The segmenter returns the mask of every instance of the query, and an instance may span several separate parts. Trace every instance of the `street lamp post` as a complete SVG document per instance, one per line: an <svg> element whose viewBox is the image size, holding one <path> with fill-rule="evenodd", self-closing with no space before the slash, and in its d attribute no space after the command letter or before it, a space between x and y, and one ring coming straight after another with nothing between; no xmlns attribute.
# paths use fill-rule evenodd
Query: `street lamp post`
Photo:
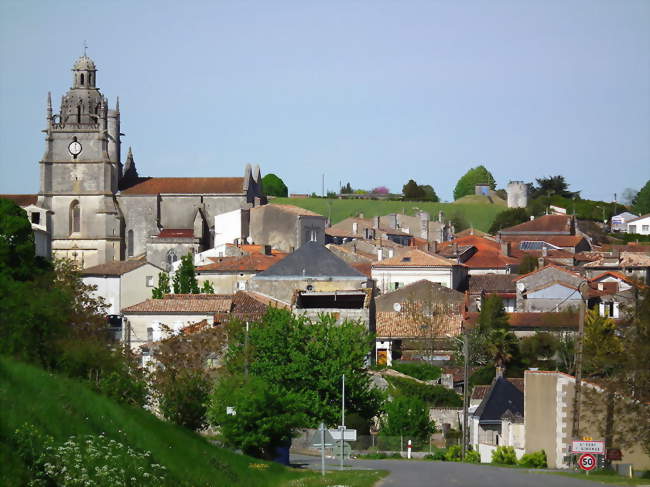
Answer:
<svg viewBox="0 0 650 487"><path fill-rule="evenodd" d="M464 329L460 329L463 336L462 340L457 337L447 334L446 336L462 343L463 348L464 364L463 397L463 421L461 441L461 459L464 460L466 455L468 443L468 394L469 356L469 346L467 334Z"/></svg>
<svg viewBox="0 0 650 487"><path fill-rule="evenodd" d="M573 404L573 413L572 436L573 440L579 440L580 430L581 389L582 375L583 344L584 338L584 325L586 309L586 301L582 289L583 285L588 284L588 280L583 280L578 287L578 291L580 295L579 320L578 338L576 343L575 364L575 388Z"/></svg>

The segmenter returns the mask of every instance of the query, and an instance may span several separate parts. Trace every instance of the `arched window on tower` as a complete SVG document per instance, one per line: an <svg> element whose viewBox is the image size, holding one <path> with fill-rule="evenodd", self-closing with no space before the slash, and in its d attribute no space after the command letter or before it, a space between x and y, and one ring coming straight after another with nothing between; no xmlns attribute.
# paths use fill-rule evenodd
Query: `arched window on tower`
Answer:
<svg viewBox="0 0 650 487"><path fill-rule="evenodd" d="M178 259L174 250L169 250L167 254L167 261L168 269L171 270L172 268L173 263L178 260Z"/></svg>
<svg viewBox="0 0 650 487"><path fill-rule="evenodd" d="M70 233L80 233L80 207L79 202L76 200L71 203L70 208L70 214L69 218L70 222Z"/></svg>
<svg viewBox="0 0 650 487"><path fill-rule="evenodd" d="M127 256L129 257L133 257L134 253L134 235L133 230L129 230L127 233Z"/></svg>
<svg viewBox="0 0 650 487"><path fill-rule="evenodd" d="M80 80L82 87L84 84L84 76L83 72L80 76Z"/></svg>
<svg viewBox="0 0 650 487"><path fill-rule="evenodd" d="M79 104L77 107L77 123L81 124L81 107Z"/></svg>

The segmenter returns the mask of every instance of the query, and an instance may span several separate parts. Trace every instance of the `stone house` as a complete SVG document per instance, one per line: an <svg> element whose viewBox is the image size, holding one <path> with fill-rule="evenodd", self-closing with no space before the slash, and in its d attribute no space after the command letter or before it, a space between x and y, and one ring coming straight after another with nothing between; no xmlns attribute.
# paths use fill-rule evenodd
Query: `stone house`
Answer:
<svg viewBox="0 0 650 487"><path fill-rule="evenodd" d="M448 259L417 249L407 249L399 255L372 264L372 276L382 293L388 292L423 279L439 283L444 286L458 290L462 289L466 286L467 272L468 267L453 260Z"/></svg>
<svg viewBox="0 0 650 487"><path fill-rule="evenodd" d="M543 312L567 310L577 310L582 298L578 290L581 285L586 282L585 278L579 274L555 265L548 265L530 273L520 276L515 280L517 292L516 299L516 310L523 312ZM588 286L583 286L583 292L588 291Z"/></svg>
<svg viewBox="0 0 650 487"><path fill-rule="evenodd" d="M291 205L271 204L250 209L249 235L252 243L270 246L283 252L291 253L307 242L315 242L321 245L325 245L325 227L326 221L325 217L317 213Z"/></svg>
<svg viewBox="0 0 650 487"><path fill-rule="evenodd" d="M650 235L650 214L646 214L633 219L627 220L627 233L633 234L646 235Z"/></svg>
<svg viewBox="0 0 650 487"><path fill-rule="evenodd" d="M630 279L646 285L650 285L650 255L642 252L621 252L615 251L606 256L604 256L599 259L583 265L582 267L589 277L595 277L607 271L611 271L619 273Z"/></svg>
<svg viewBox="0 0 650 487"><path fill-rule="evenodd" d="M467 266L468 270L468 275L472 276L484 274L509 274L515 272L518 267L519 261L509 255L510 244L507 242L498 243L493 239L474 235L470 235L438 244L437 249L437 254L447 258L456 258L461 263Z"/></svg>
<svg viewBox="0 0 650 487"><path fill-rule="evenodd" d="M506 312L514 312L516 308L516 287L515 280L520 276L517 274L481 274L477 275L470 275L468 279L469 285L468 287L469 301L468 305L469 311L480 311L483 300L489 295L497 295L501 297Z"/></svg>
<svg viewBox="0 0 650 487"><path fill-rule="evenodd" d="M291 304L291 309L294 314L313 320L318 320L319 315L329 314L335 317L337 325L347 321L361 322L373 334L375 330L375 311L372 288L355 290L315 291L296 290Z"/></svg>

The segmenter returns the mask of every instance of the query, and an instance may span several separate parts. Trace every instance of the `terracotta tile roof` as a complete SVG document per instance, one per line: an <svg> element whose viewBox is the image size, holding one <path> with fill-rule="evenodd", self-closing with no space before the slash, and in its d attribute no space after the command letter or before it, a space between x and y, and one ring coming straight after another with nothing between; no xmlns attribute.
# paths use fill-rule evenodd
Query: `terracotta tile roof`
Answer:
<svg viewBox="0 0 650 487"><path fill-rule="evenodd" d="M470 398L470 400L482 400L490 389L492 385L476 385L473 389Z"/></svg>
<svg viewBox="0 0 650 487"><path fill-rule="evenodd" d="M377 259L376 255L353 248L347 246L331 244L325 246L332 251L339 251L343 253L347 254L352 257L360 257L369 262L373 262Z"/></svg>
<svg viewBox="0 0 650 487"><path fill-rule="evenodd" d="M156 236L159 238L193 238L194 236L193 229L164 229Z"/></svg>
<svg viewBox="0 0 650 487"><path fill-rule="evenodd" d="M591 262L599 259L603 257L603 251L584 251L582 252L578 252L574 254L574 261L579 262Z"/></svg>
<svg viewBox="0 0 650 487"><path fill-rule="evenodd" d="M578 325L578 314L569 312L514 312L512 313L507 313L510 327L514 328L561 329L565 328L572 329L577 329ZM471 330L476 326L480 313L476 312L470 312L465 314L464 326Z"/></svg>
<svg viewBox="0 0 650 487"><path fill-rule="evenodd" d="M598 281L602 278L610 276L634 286L638 284L630 278L619 272L613 271L606 271L591 279L592 282Z"/></svg>
<svg viewBox="0 0 650 487"><path fill-rule="evenodd" d="M548 268L552 268L564 272L573 276L573 277L584 278L580 274L569 269L565 267L553 264L548 264L543 267L532 271L526 274L520 275L515 278L515 281L519 280L528 276L541 272Z"/></svg>
<svg viewBox="0 0 650 487"><path fill-rule="evenodd" d="M400 312L376 312L376 336L384 338L408 338L429 337L434 336L439 337L443 337L448 334L453 335L458 335L461 331L462 314L450 312L449 313L432 318L427 317L417 310L417 306L413 306L413 310L411 312L409 303L405 303Z"/></svg>
<svg viewBox="0 0 650 487"><path fill-rule="evenodd" d="M286 257L287 253L277 253L273 255L268 255L257 253L253 253L248 255L228 257L217 257L209 258L213 263L197 267L196 271L200 273L219 272L236 272L240 271L257 272L263 271Z"/></svg>
<svg viewBox="0 0 650 487"><path fill-rule="evenodd" d="M512 248L510 253L515 260L522 258L525 255L529 255L537 258L542 257L546 257L554 259L570 259L573 261L575 254L571 252L564 250L547 249L545 256L543 251L539 250L521 250L518 248Z"/></svg>
<svg viewBox="0 0 650 487"><path fill-rule="evenodd" d="M291 306L289 304L272 297L257 292L251 291L245 291L249 296L263 304L267 307L271 306L272 307L276 307L282 309L291 309Z"/></svg>
<svg viewBox="0 0 650 487"><path fill-rule="evenodd" d="M323 217L323 215L317 213L297 206L285 204L278 204L275 203L257 207L251 209L251 211L259 211L271 208L275 208L285 212L290 213L297 215L304 216L314 216Z"/></svg>
<svg viewBox="0 0 650 487"><path fill-rule="evenodd" d="M520 276L516 274L486 274L482 275L469 275L469 290L470 294L479 294L483 291L490 294L499 293L515 293L516 289L515 280Z"/></svg>
<svg viewBox="0 0 650 487"><path fill-rule="evenodd" d="M464 367L461 365L457 366L446 366L442 367L442 374L451 374L453 378L454 383L460 383L464 382ZM473 366L468 366L468 377L471 377L473 373L480 369L479 367Z"/></svg>
<svg viewBox="0 0 650 487"><path fill-rule="evenodd" d="M565 233L569 234L571 231L571 215L545 215L529 221L510 227L502 229L499 233L503 235L514 232L519 233L532 233L536 234L541 233Z"/></svg>
<svg viewBox="0 0 650 487"><path fill-rule="evenodd" d="M140 267L147 263L143 258L138 260L116 261L101 264L81 270L81 274L85 276L120 276Z"/></svg>
<svg viewBox="0 0 650 487"><path fill-rule="evenodd" d="M237 248L246 253L252 254L255 253L266 255L266 246L257 244L240 244L226 243L225 246L233 248ZM286 255L286 253L276 249L271 249L271 255ZM214 260L219 258L211 257L208 259Z"/></svg>
<svg viewBox="0 0 650 487"><path fill-rule="evenodd" d="M371 278L371 270L372 264L369 262L364 262L360 263L356 263L350 264L353 268L360 272L369 278Z"/></svg>
<svg viewBox="0 0 650 487"><path fill-rule="evenodd" d="M142 178L142 181L120 192L121 194L128 195L182 194L243 194L244 177L208 177L184 178L152 177L150 178Z"/></svg>
<svg viewBox="0 0 650 487"><path fill-rule="evenodd" d="M268 306L258 299L244 291L239 291L232 296L232 306L228 311L215 313L214 317L215 323L222 323L229 320L236 319L247 321L253 321L261 319L266 312Z"/></svg>
<svg viewBox="0 0 650 487"><path fill-rule="evenodd" d="M650 253L650 244L646 243L629 242L627 245L603 245L603 250L617 250L620 252L635 252Z"/></svg>
<svg viewBox="0 0 650 487"><path fill-rule="evenodd" d="M122 313L215 313L230 312L232 301L232 295L218 295L167 295L162 299L150 299L123 309Z"/></svg>
<svg viewBox="0 0 650 487"><path fill-rule="evenodd" d="M460 265L455 262L433 254L417 249L410 249L410 248L399 255L373 264L372 268L393 267L451 267L455 265Z"/></svg>
<svg viewBox="0 0 650 487"><path fill-rule="evenodd" d="M359 234L355 234L350 230L344 228L330 227L325 229L325 234L333 237L346 238L359 238Z"/></svg>
<svg viewBox="0 0 650 487"><path fill-rule="evenodd" d="M636 252L622 252L618 258L602 258L584 265L585 268L610 268L614 269L626 267L650 267L650 255Z"/></svg>
<svg viewBox="0 0 650 487"><path fill-rule="evenodd" d="M38 196L37 194L0 194L0 198L7 199L13 201L17 205L21 207L25 207L27 206L36 204Z"/></svg>
<svg viewBox="0 0 650 487"><path fill-rule="evenodd" d="M460 247L470 246L476 249L475 253L462 263L471 268L503 268L518 264L518 260L504 255L501 250L501 245L494 240L474 235L470 235L450 241L441 243L438 248L446 250L454 248L454 244Z"/></svg>

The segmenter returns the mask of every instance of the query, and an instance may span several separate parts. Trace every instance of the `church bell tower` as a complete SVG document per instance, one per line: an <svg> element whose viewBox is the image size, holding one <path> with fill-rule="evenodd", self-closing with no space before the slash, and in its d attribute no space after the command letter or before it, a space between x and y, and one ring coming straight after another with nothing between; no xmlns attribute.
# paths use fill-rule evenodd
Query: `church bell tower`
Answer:
<svg viewBox="0 0 650 487"><path fill-rule="evenodd" d="M85 267L121 259L123 252L123 221L115 198L122 169L120 157L120 126L119 99L114 109L109 109L108 99L102 95L96 85L96 65L85 53L73 65L72 86L62 98L59 113L53 113L51 95L48 93L45 136L46 148L41 161L39 203L52 211L52 252L57 257L68 257L76 260Z"/></svg>

